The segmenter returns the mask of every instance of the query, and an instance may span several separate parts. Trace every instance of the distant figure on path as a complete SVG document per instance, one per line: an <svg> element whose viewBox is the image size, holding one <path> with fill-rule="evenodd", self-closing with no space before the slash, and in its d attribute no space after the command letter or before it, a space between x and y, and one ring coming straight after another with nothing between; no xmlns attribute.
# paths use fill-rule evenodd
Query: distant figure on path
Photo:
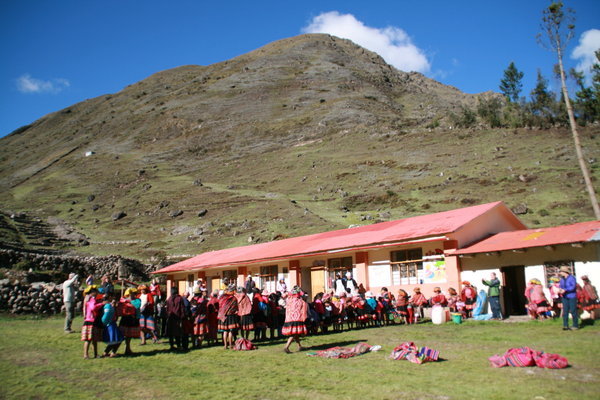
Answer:
<svg viewBox="0 0 600 400"><path fill-rule="evenodd" d="M62 286L63 294L63 301L65 308L66 315L64 329L65 333L72 333L72 322L74 318L76 297L75 296L75 287L77 283L78 275L74 273L70 273L68 279L64 281Z"/></svg>

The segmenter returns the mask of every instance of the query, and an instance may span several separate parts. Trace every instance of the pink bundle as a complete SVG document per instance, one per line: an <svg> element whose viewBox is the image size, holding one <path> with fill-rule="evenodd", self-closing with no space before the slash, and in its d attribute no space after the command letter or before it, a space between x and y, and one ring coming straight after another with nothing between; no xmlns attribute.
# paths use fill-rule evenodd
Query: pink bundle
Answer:
<svg viewBox="0 0 600 400"><path fill-rule="evenodd" d="M567 359L557 354L546 353L534 350L527 347L522 347L520 348L512 348L506 351L506 352L503 356L497 355L488 358L492 366L498 368L507 366L520 367L537 366L541 368L556 369L565 368L569 365Z"/></svg>

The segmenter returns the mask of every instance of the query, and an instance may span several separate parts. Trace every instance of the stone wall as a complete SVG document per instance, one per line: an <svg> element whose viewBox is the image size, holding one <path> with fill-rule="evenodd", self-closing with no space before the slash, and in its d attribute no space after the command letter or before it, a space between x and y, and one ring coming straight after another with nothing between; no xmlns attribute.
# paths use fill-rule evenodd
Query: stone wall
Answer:
<svg viewBox="0 0 600 400"><path fill-rule="evenodd" d="M0 311L18 314L25 314L29 313L50 315L59 313L63 310L62 291L62 282L67 279L70 272L78 274L82 290L87 276L93 275L97 284L103 275L108 274L114 279L121 277L134 282L148 282L151 278L150 272L156 270L156 266L144 264L136 260L114 255L99 257L94 256L88 257L69 255L61 255L27 252L8 249L0 249L0 266L6 273L7 279L0 280ZM82 292L77 290L77 310L81 310Z"/></svg>

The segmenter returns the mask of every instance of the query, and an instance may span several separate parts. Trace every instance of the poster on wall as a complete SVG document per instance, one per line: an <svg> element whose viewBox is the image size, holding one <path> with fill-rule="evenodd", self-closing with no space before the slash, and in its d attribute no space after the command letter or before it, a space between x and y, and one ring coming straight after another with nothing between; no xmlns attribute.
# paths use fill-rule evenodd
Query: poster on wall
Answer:
<svg viewBox="0 0 600 400"><path fill-rule="evenodd" d="M447 283L445 260L443 259L438 259L436 260L428 260L423 262L423 275L422 279L423 283L427 284L429 283L433 284L440 283Z"/></svg>

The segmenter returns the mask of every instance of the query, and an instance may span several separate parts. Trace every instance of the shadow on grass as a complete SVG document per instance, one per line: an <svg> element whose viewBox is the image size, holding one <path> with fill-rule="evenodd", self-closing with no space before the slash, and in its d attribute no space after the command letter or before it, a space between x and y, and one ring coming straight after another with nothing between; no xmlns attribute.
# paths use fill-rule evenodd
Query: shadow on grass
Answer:
<svg viewBox="0 0 600 400"><path fill-rule="evenodd" d="M340 347L351 346L355 345L360 342L364 342L367 340L363 339L355 339L357 340L347 341L343 341L327 343L320 345L310 346L308 347L304 346L305 350L315 351L318 350L323 350L328 349L334 347Z"/></svg>

